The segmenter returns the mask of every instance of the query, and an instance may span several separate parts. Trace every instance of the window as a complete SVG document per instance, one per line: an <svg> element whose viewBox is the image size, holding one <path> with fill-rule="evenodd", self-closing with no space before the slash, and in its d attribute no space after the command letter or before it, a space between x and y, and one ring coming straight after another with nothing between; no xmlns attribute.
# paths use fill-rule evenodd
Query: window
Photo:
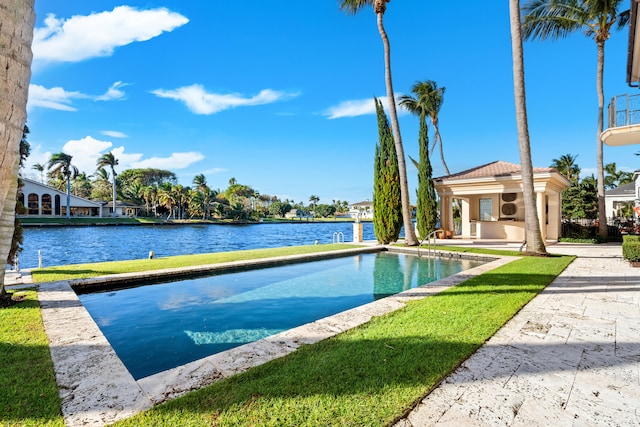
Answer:
<svg viewBox="0 0 640 427"><path fill-rule="evenodd" d="M490 198L481 198L479 202L481 203L479 204L480 210L480 221L491 221L492 219L492 199Z"/></svg>

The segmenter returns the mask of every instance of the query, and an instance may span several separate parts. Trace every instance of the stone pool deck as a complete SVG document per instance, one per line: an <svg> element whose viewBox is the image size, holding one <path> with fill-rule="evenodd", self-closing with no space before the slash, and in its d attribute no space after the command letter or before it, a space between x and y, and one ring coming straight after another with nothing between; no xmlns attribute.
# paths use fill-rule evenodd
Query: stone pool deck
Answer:
<svg viewBox="0 0 640 427"><path fill-rule="evenodd" d="M620 245L572 245L558 244L547 247L550 252L578 255L577 259L548 287L395 426L401 427L435 425L640 425L640 270L632 268L622 260ZM367 322L372 318L401 308L408 300L426 297L512 260L504 257L431 284L387 298L167 371L135 381L118 358L67 282L58 282L39 285L39 297L61 396L63 414L67 425L104 425L130 416L151 406L292 352L301 345L316 342ZM484 246L505 249L505 245L489 242ZM20 282L29 283L24 274Z"/></svg>
<svg viewBox="0 0 640 427"><path fill-rule="evenodd" d="M396 423L394 427L454 426L640 426L640 269L632 267L622 259L620 244L594 245L557 244L547 247L548 252L577 255L577 259L553 282L524 308L483 346L413 409L408 416Z"/></svg>

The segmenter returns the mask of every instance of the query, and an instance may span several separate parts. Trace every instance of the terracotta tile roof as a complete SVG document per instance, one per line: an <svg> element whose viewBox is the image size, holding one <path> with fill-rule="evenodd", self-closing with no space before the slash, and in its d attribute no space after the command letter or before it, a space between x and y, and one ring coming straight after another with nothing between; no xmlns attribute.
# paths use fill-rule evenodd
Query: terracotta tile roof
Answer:
<svg viewBox="0 0 640 427"><path fill-rule="evenodd" d="M495 161L490 163L453 174L440 177L433 179L438 180L448 179L447 180L455 179L454 180L470 179L502 176L519 175L521 171L520 165L502 161ZM533 167L533 173L547 173L556 172L555 168L537 168Z"/></svg>

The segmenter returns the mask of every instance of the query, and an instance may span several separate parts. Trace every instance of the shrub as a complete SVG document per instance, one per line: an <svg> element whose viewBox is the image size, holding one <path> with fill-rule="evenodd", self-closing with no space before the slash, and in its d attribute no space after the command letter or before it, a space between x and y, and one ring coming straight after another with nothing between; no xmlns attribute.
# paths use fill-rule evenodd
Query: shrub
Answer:
<svg viewBox="0 0 640 427"><path fill-rule="evenodd" d="M631 262L640 262L640 236L632 235L628 235L623 237L622 251L624 259Z"/></svg>

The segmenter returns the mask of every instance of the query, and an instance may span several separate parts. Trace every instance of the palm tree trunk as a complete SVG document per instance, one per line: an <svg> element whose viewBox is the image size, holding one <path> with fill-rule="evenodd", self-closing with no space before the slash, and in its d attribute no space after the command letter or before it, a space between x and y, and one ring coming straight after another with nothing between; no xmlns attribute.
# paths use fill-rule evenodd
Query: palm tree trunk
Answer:
<svg viewBox="0 0 640 427"><path fill-rule="evenodd" d="M386 87L390 117L398 163L401 194L401 198L405 239L405 246L416 246L418 243L415 233L412 220L406 168L406 164L396 108L395 99L392 83L390 52L390 44L383 23L383 13L376 13L379 32L384 46L385 74Z"/></svg>
<svg viewBox="0 0 640 427"><path fill-rule="evenodd" d="M441 161L443 165L446 175L450 175L450 172L444 158L443 147L439 130L438 124L438 120L436 119L437 120L432 120L432 123L434 127L435 135L435 139L439 145L439 149Z"/></svg>
<svg viewBox="0 0 640 427"><path fill-rule="evenodd" d="M598 235L606 238L608 234L608 230L606 216L605 198L603 156L603 143L601 137L603 131L604 99L603 81L604 67L604 41L597 41L598 58L597 63L597 85L598 107L597 155L597 188L598 210Z"/></svg>
<svg viewBox="0 0 640 427"><path fill-rule="evenodd" d="M4 154L0 155L0 261L5 264L10 250L14 227L19 165L19 148L26 119L26 110L32 53L30 48L32 40L35 15L33 8L34 0L14 0L0 3L0 94L0 152ZM5 268L0 269L0 296L5 295Z"/></svg>
<svg viewBox="0 0 640 427"><path fill-rule="evenodd" d="M113 195L112 196L112 204L113 208L112 217L115 218L116 216L116 186L115 173L112 168L113 175L112 186Z"/></svg>
<svg viewBox="0 0 640 427"><path fill-rule="evenodd" d="M66 181L67 179L67 189L66 194L67 192L66 199L66 218L69 219L70 219L70 194L71 190L70 185L70 176L67 176Z"/></svg>
<svg viewBox="0 0 640 427"><path fill-rule="evenodd" d="M514 92L518 140L521 164L521 171L525 209L525 233L527 245L525 250L529 253L546 254L546 249L541 234L533 182L533 170L531 156L526 105L526 97L524 75L524 64L520 17L520 7L519 0L509 0L512 47L513 63Z"/></svg>

